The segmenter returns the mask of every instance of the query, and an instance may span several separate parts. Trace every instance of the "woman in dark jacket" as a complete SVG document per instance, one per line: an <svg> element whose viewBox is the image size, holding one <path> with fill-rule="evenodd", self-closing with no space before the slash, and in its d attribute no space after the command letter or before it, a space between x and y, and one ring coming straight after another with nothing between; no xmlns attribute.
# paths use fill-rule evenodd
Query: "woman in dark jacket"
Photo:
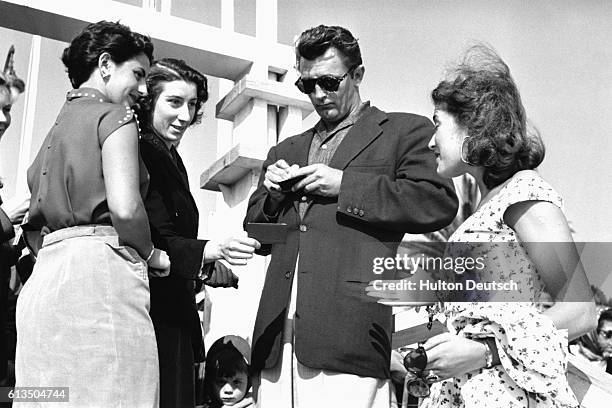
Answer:
<svg viewBox="0 0 612 408"><path fill-rule="evenodd" d="M174 59L163 59L154 63L147 78L147 96L140 101L139 118L142 132L140 146L141 153L150 175L150 185L145 204L149 218L153 242L169 254L171 262L171 270L168 277L151 279L151 316L155 327L160 365L160 407L194 407L194 363L204 359L204 350L201 331L195 301L196 288L203 283L213 286L236 286L237 278L222 264L214 261L222 259L233 265L245 264L259 246L256 240L248 238L231 238L222 242L197 239L199 213L190 191L186 170L176 148L187 128L199 121L202 115L200 109L208 97L207 82L206 78L183 61Z"/></svg>

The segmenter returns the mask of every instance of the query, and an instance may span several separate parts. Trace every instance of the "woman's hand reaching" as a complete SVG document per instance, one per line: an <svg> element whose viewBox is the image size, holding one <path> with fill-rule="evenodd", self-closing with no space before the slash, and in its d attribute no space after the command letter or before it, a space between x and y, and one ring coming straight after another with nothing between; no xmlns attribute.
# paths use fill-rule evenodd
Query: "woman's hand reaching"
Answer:
<svg viewBox="0 0 612 408"><path fill-rule="evenodd" d="M231 265L247 265L247 260L252 258L255 250L260 248L261 244L256 239L245 237L231 237L222 241L212 240L207 243L204 249L204 254L205 262L209 262L221 259L225 260Z"/></svg>
<svg viewBox="0 0 612 408"><path fill-rule="evenodd" d="M425 370L425 374L434 374L438 376L440 380L456 377L479 369L485 367L486 363L485 357L486 349L486 345L474 340L448 333L444 333L431 337L423 346L426 351L428 359L428 363Z"/></svg>

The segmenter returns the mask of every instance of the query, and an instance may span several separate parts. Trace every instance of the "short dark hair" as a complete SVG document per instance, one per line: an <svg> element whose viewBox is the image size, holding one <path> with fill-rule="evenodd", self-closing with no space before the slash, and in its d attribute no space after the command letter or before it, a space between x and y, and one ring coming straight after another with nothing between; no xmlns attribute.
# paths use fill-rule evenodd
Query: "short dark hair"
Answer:
<svg viewBox="0 0 612 408"><path fill-rule="evenodd" d="M146 78L147 95L139 99L137 106L137 111L142 128L151 130L152 122L152 115L154 108L159 96L163 90L164 83L175 81L185 81L195 84L197 97L196 105L195 109L196 113L190 124L191 125L200 122L203 115L201 111L202 106L208 99L207 77L188 65L185 61L171 58L164 58L154 62Z"/></svg>
<svg viewBox="0 0 612 408"><path fill-rule="evenodd" d="M68 47L64 49L61 59L66 67L72 86L77 88L88 79L93 71L97 67L99 56L106 52L116 64L120 64L142 53L148 57L149 62L153 62L153 45L149 37L132 31L128 27L117 22L101 21L96 23L89 24L81 33L74 38Z"/></svg>
<svg viewBox="0 0 612 408"><path fill-rule="evenodd" d="M251 385L251 375L250 368L244 357L231 343L227 344L220 343L219 345L217 340L213 345L209 351L205 364L204 392L207 397L214 401L219 398L214 393L214 384L216 379L221 378L230 378L239 373L247 374L247 391Z"/></svg>
<svg viewBox="0 0 612 408"><path fill-rule="evenodd" d="M220 352L213 360L211 369L214 370L214 374L213 378L228 378L240 373L244 373L248 375L249 371L248 365L241 354L234 350L227 349Z"/></svg>
<svg viewBox="0 0 612 408"><path fill-rule="evenodd" d="M608 309L603 310L599 316L597 330L599 331L601 328L604 321L612 321L612 308L608 308Z"/></svg>
<svg viewBox="0 0 612 408"><path fill-rule="evenodd" d="M299 67L300 57L308 60L312 60L321 56L330 48L333 47L340 51L343 57L346 67L350 69L354 68L362 64L362 59L358 41L348 29L338 26L332 26L321 25L304 31L297 40L295 45L296 61L296 66Z"/></svg>
<svg viewBox="0 0 612 408"><path fill-rule="evenodd" d="M495 51L487 45L479 44L469 48L460 64L450 72L449 78L439 83L431 94L434 105L453 116L459 126L465 128L468 132L466 161L471 164L485 167L483 181L488 188L492 188L504 182L520 170L536 168L543 160L545 152L544 145L536 129L527 129L526 115L518 89L511 75L508 67Z"/></svg>

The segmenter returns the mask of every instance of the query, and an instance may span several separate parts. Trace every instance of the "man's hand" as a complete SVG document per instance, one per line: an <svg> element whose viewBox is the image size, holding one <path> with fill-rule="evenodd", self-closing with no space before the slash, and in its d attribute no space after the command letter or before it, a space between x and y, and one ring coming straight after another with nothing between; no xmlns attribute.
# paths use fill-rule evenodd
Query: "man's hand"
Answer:
<svg viewBox="0 0 612 408"><path fill-rule="evenodd" d="M222 287L227 288L231 287L238 288L238 284L239 278L233 273L231 269L219 261L215 261L214 267L209 278L205 280L205 285L212 287Z"/></svg>
<svg viewBox="0 0 612 408"><path fill-rule="evenodd" d="M290 167L285 160L281 159L273 164L267 167L265 175L264 183L264 187L270 192L278 193L284 197L284 193L281 193L281 189L278 183L284 180L291 178L291 171L296 170L299 166L295 165Z"/></svg>
<svg viewBox="0 0 612 408"><path fill-rule="evenodd" d="M295 164L290 167L285 160L281 159L275 163L267 167L263 184L269 194L264 206L264 213L270 216L276 214L282 201L286 198L286 192L282 192L279 182L289 179L293 177L293 173L299 169L299 165Z"/></svg>
<svg viewBox="0 0 612 408"><path fill-rule="evenodd" d="M220 242L215 240L209 241L204 248L204 256L205 262L208 262L223 259L231 265L247 265L247 260L252 258L255 250L260 248L261 244L256 240L252 238L242 237L230 237Z"/></svg>
<svg viewBox="0 0 612 408"><path fill-rule="evenodd" d="M307 193L314 194L326 197L338 197L343 174L341 170L335 169L323 164L318 163L290 171L291 177L306 176L305 178L292 187L292 191L302 190Z"/></svg>

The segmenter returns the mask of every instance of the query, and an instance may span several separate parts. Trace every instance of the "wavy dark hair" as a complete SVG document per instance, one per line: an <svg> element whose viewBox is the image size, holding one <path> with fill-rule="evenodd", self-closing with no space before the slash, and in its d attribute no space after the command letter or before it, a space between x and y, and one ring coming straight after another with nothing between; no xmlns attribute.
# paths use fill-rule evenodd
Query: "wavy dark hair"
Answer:
<svg viewBox="0 0 612 408"><path fill-rule="evenodd" d="M296 65L299 69L300 58L312 60L321 56L331 47L338 49L342 54L346 67L350 69L354 68L362 64L362 58L358 41L348 29L338 26L332 26L321 25L307 30L300 35L295 44Z"/></svg>
<svg viewBox="0 0 612 408"><path fill-rule="evenodd" d="M544 159L545 147L536 129L528 129L526 115L519 92L508 67L492 48L483 44L477 44L468 49L461 63L453 69L447 79L439 83L430 95L435 107L451 114L459 125L468 131L466 161L472 165L485 167L483 181L488 188L492 188L504 182L520 170L536 168Z"/></svg>
<svg viewBox="0 0 612 408"><path fill-rule="evenodd" d="M153 60L153 45L149 37L132 31L128 27L117 22L102 21L95 23L89 24L70 44L63 52L61 59L66 67L72 87L77 88L88 79L98 64L99 57L105 52L109 54L113 62L120 64L142 53L148 57L150 64Z"/></svg>
<svg viewBox="0 0 612 408"><path fill-rule="evenodd" d="M196 89L197 99L195 109L196 113L190 124L192 125L200 122L203 115L202 108L203 104L208 100L208 85L207 78L202 74L188 65L185 61L171 58L164 58L154 62L151 67L146 79L147 95L140 98L136 106L136 110L143 130L152 130L152 115L156 103L160 95L164 88L164 83L175 81L184 81L192 83L196 85Z"/></svg>

